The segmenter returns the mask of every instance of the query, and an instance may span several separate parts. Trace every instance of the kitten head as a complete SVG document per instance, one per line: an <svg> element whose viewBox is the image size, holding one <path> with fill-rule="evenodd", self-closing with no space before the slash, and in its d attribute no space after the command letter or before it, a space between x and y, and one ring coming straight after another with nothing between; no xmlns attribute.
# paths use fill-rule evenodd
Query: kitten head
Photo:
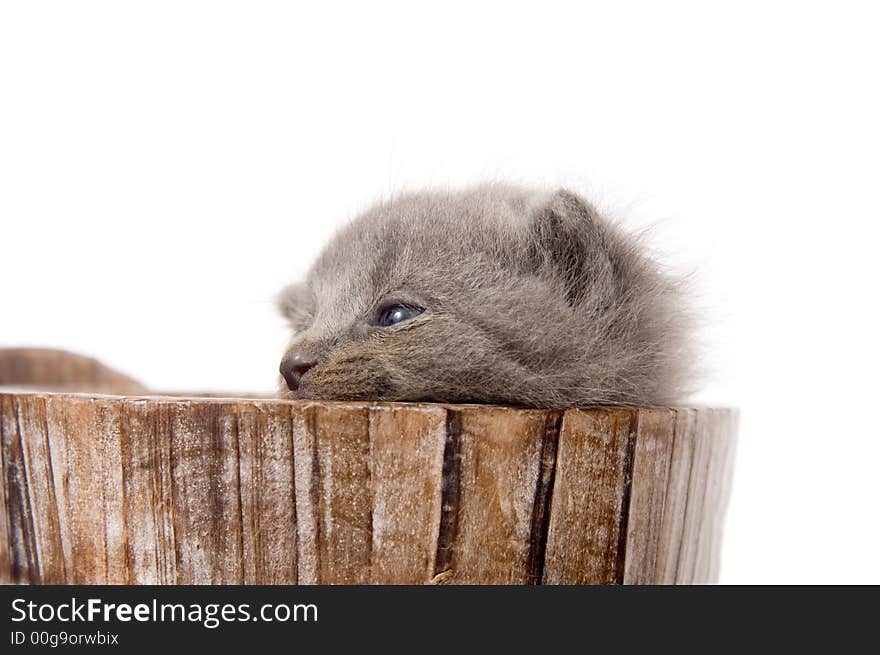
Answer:
<svg viewBox="0 0 880 655"><path fill-rule="evenodd" d="M374 207L337 233L302 282L283 290L278 304L295 332L281 363L282 397L301 398L497 403L540 407L583 406L599 404L667 402L679 392L682 321L676 310L676 289L640 251L635 242L616 233L584 200L564 190L548 194L501 186L483 186L464 192L407 194Z"/></svg>

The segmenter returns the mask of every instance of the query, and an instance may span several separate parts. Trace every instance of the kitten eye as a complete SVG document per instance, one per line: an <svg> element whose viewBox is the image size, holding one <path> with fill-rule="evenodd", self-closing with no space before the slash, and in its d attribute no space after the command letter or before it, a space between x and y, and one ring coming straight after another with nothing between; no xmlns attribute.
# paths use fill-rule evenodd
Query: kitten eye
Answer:
<svg viewBox="0 0 880 655"><path fill-rule="evenodd" d="M386 308L380 313L376 324L381 327L389 327L408 320L424 312L424 309L403 305L393 305Z"/></svg>

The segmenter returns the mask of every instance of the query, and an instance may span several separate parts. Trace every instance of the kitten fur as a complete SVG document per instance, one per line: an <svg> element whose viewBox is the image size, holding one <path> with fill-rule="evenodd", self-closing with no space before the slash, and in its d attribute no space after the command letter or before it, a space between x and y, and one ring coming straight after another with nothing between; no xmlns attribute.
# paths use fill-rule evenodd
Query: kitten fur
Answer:
<svg viewBox="0 0 880 655"><path fill-rule="evenodd" d="M637 241L605 220L588 201L564 189L549 193L496 184L460 191L407 193L373 207L337 232L302 282L287 287L279 297L279 307L295 332L287 351L318 359L294 392L282 382L281 397L299 399L418 401L503 404L542 408L583 407L602 405L668 405L683 401L684 383L691 375L690 324L680 282L664 273ZM383 308L396 303L425 309L423 313L398 325L378 328L376 321Z"/></svg>

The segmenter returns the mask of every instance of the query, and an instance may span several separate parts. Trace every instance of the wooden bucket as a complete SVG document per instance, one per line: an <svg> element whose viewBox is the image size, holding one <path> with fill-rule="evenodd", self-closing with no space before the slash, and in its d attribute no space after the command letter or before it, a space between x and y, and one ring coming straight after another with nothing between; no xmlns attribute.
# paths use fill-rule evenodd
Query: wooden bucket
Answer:
<svg viewBox="0 0 880 655"><path fill-rule="evenodd" d="M0 525L0 579L5 582L53 584L631 584L712 582L717 579L722 526L730 484L736 429L736 412L720 409L621 408L551 411L473 405L292 401L265 398L149 395L129 379L84 358L44 351L0 351L0 448L4 513ZM105 393L115 386L128 395Z"/></svg>

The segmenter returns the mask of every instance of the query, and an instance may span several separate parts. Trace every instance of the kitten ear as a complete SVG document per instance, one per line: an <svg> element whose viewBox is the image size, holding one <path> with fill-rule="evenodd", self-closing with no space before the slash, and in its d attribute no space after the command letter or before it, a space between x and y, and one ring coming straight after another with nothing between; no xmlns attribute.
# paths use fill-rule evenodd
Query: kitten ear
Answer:
<svg viewBox="0 0 880 655"><path fill-rule="evenodd" d="M277 296L276 304L281 315L288 320L292 328L297 331L301 331L308 327L313 318L315 301L313 293L305 283L293 283L284 288Z"/></svg>
<svg viewBox="0 0 880 655"><path fill-rule="evenodd" d="M587 290L608 290L615 284L615 270L598 213L587 201L565 189L560 189L545 199L534 210L530 227L530 248L534 263L538 266L549 266L555 269L564 282L566 299L571 306L575 306L584 298Z"/></svg>

